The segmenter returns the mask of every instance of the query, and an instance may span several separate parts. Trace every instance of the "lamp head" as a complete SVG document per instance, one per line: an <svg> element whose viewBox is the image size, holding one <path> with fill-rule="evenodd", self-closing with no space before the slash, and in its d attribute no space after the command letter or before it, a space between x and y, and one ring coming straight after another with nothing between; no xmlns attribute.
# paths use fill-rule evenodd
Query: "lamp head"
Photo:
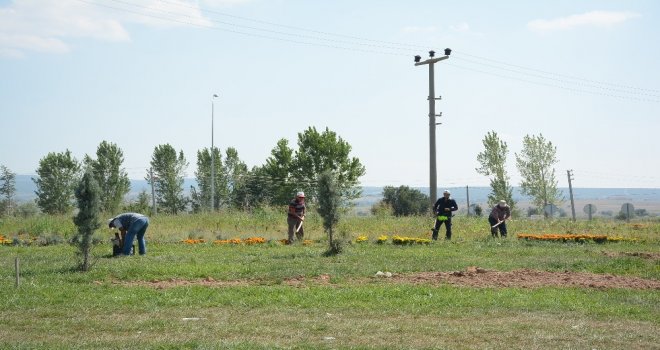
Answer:
<svg viewBox="0 0 660 350"><path fill-rule="evenodd" d="M415 63L419 63L421 59L421 56L417 55L413 57L415 58L414 59Z"/></svg>
<svg viewBox="0 0 660 350"><path fill-rule="evenodd" d="M445 55L448 56L450 55L452 50L450 48L446 48L444 51Z"/></svg>
<svg viewBox="0 0 660 350"><path fill-rule="evenodd" d="M435 51L431 50L430 52L429 50L429 55L432 59L435 55Z"/></svg>

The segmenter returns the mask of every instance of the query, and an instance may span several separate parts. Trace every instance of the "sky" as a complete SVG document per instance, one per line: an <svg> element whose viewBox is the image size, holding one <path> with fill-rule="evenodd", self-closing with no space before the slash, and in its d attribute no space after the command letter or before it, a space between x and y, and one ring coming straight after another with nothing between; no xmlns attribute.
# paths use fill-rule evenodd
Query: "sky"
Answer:
<svg viewBox="0 0 660 350"><path fill-rule="evenodd" d="M117 144L124 152L124 167L131 179L144 179L155 147L166 143L183 152L190 165L186 175L194 178L198 150L212 146L236 148L241 159L250 167L263 165L280 138L289 140L289 146L296 149L298 134L310 127L332 130L352 146L350 157L357 157L366 168L361 185L429 187L429 66L414 66L414 55L427 59L431 49L440 57L446 47L453 49L448 59L435 64L436 113L442 113L436 130L438 187L487 186L490 180L475 171L484 136L494 130L508 146L507 170L515 187L521 180L514 161L526 135L542 135L557 147L555 174L559 187L568 187L567 170L573 170L573 187L660 188L660 44L660 1L557 0L517 1L273 0L0 0L0 163L16 174L33 174L47 153L70 151L79 160L94 153L103 140Z"/></svg>

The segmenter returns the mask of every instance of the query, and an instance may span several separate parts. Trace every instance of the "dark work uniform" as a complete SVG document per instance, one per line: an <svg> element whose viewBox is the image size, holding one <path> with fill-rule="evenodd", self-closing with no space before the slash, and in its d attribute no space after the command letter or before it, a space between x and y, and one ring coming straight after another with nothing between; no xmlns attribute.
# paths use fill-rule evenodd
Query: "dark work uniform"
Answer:
<svg viewBox="0 0 660 350"><path fill-rule="evenodd" d="M447 240L451 239L452 231L451 226L452 228L451 217L453 216L452 212L458 209L455 199L447 198L443 197L439 198L434 205L433 209L436 216L436 220L434 228L432 231L432 239L437 240L439 228L444 222L446 229L446 238ZM440 216L446 217L446 219L441 221ZM449 209L448 211L444 209Z"/></svg>

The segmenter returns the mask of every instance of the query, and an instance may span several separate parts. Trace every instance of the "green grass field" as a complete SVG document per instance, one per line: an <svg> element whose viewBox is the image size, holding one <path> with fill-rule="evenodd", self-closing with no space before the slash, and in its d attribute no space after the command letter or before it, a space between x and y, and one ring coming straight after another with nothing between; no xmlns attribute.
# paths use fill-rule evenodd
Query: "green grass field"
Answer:
<svg viewBox="0 0 660 350"><path fill-rule="evenodd" d="M0 246L0 296L0 348L30 349L35 348L130 348L197 349L220 348L255 349L289 348L312 349L325 348L406 349L410 348L507 349L513 348L536 349L561 348L592 349L660 349L660 289L598 288L552 285L535 288L490 286L472 287L442 283L422 283L373 277L377 271L388 271L400 276L413 276L417 273L463 271L471 265L494 271L516 271L520 269L619 276L660 281L660 221L598 221L588 222L515 220L509 224L510 237L505 240L490 239L486 219L454 217L454 240L414 246L379 245L374 242L380 234L428 238L432 222L429 218L344 217L337 232L352 243L358 235L368 235L370 242L348 244L342 255L323 257L327 245L318 216L309 215L305 225L307 237L315 240L315 244L286 246L273 242L255 246L211 244L214 239L261 237L273 240L286 238L285 217L277 210L265 210L254 214L228 213L153 217L147 233L148 256L111 258L110 231L105 228L98 230L92 269L86 273L75 271L78 262L75 248L67 244L36 245L70 239L75 230L70 217L7 218L0 222L0 236L21 238L39 237L32 245ZM526 241L515 238L519 233L568 233L603 234L636 240L613 243L567 243ZM205 238L208 243L191 245L179 242L187 238ZM15 287L15 257L20 262L20 285Z"/></svg>

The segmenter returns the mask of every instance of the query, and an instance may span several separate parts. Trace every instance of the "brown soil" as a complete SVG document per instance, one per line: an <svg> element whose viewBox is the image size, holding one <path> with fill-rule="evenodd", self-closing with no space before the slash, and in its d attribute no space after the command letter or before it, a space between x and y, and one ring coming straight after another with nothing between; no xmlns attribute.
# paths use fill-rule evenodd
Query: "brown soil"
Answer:
<svg viewBox="0 0 660 350"><path fill-rule="evenodd" d="M660 281L629 276L620 276L605 274L598 274L578 272L552 272L524 269L506 272L486 270L478 267L468 267L465 271L445 272L426 272L402 275L394 275L391 279L405 283L446 283L454 285L474 287L516 287L525 288L554 287L569 287L596 288L600 289L609 288L650 289L660 290Z"/></svg>
<svg viewBox="0 0 660 350"><path fill-rule="evenodd" d="M404 274L394 274L390 277L375 277L367 279L348 280L347 283L360 283L374 281L389 283L428 284L449 284L453 285L483 288L499 288L510 287L529 288L552 287L571 287L604 289L611 288L644 289L660 290L660 280L645 279L638 277L576 272L552 272L524 269L505 272L489 270L478 267L468 267L465 271L441 272L424 272ZM208 277L204 279L194 280L173 279L146 281L133 281L127 282L115 281L111 282L118 285L145 286L161 289L174 287L195 285L213 287L221 287L274 284L276 282L259 280L242 280L222 281ZM333 285L330 280L330 275L325 274L315 277L298 276L284 280L282 284L295 287L304 287L310 285Z"/></svg>

